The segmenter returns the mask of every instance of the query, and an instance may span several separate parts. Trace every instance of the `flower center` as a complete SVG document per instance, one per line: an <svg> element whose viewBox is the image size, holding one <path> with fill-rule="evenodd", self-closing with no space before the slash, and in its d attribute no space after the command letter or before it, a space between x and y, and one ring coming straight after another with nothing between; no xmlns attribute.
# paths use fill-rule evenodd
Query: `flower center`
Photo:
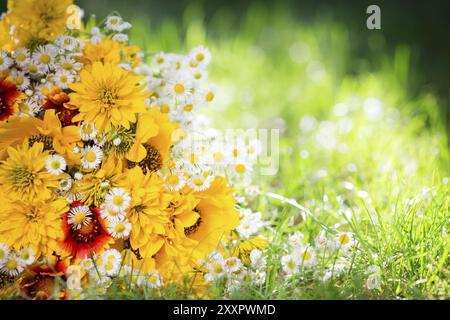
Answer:
<svg viewBox="0 0 450 320"><path fill-rule="evenodd" d="M40 135L32 135L28 140L29 145L30 149L35 143L43 143L43 151L53 151L53 138L48 136Z"/></svg>
<svg viewBox="0 0 450 320"><path fill-rule="evenodd" d="M241 164L237 164L235 167L235 171L240 174L244 173L246 170L245 165Z"/></svg>
<svg viewBox="0 0 450 320"><path fill-rule="evenodd" d="M125 225L123 223L119 223L115 225L115 228L114 228L117 233L123 233L125 230Z"/></svg>
<svg viewBox="0 0 450 320"><path fill-rule="evenodd" d="M71 228L72 236L77 242L88 243L94 242L96 238L100 233L100 227L99 222L96 216L97 215L92 215L91 220L90 222L86 224L82 224L81 228L75 230ZM75 216L76 220L77 216ZM84 221L83 219L81 223Z"/></svg>
<svg viewBox="0 0 450 320"><path fill-rule="evenodd" d="M18 266L18 264L16 260L10 259L12 260L8 260L5 265L6 269L13 270L17 268Z"/></svg>
<svg viewBox="0 0 450 320"><path fill-rule="evenodd" d="M93 151L89 151L87 152L86 153L84 159L88 162L94 162L96 159L97 158L95 152Z"/></svg>
<svg viewBox="0 0 450 320"><path fill-rule="evenodd" d="M167 179L167 183L171 185L177 185L179 183L179 179L177 175L170 175Z"/></svg>
<svg viewBox="0 0 450 320"><path fill-rule="evenodd" d="M115 195L112 200L113 204L117 206L122 206L124 201L123 197L119 195Z"/></svg>
<svg viewBox="0 0 450 320"><path fill-rule="evenodd" d="M350 238L347 234L343 234L339 236L339 242L343 245L345 245L349 243L350 242Z"/></svg>
<svg viewBox="0 0 450 320"><path fill-rule="evenodd" d="M117 100L117 95L112 92L109 88L104 88L100 91L99 100L108 108L112 107L115 103L116 98Z"/></svg>
<svg viewBox="0 0 450 320"><path fill-rule="evenodd" d="M51 56L48 54L45 53L41 55L39 60L41 60L39 61L43 64L49 64L51 60Z"/></svg>
<svg viewBox="0 0 450 320"><path fill-rule="evenodd" d="M197 53L195 57L195 59L199 62L203 61L205 57L203 53L199 52L201 53Z"/></svg>
<svg viewBox="0 0 450 320"><path fill-rule="evenodd" d="M162 168L162 159L161 155L157 149L151 145L149 144L144 144L144 146L147 152L146 153L146 157L138 163L132 162L131 161L128 163L128 167L131 168L135 167L137 165L141 168L144 174L148 172L155 172Z"/></svg>
<svg viewBox="0 0 450 320"><path fill-rule="evenodd" d="M213 269L214 273L218 274L222 272L223 272L223 268L221 264L220 263L216 263L213 265Z"/></svg>
<svg viewBox="0 0 450 320"><path fill-rule="evenodd" d="M214 98L214 96L215 96L213 92L209 92L206 94L206 98L205 98L207 102L211 102Z"/></svg>
<svg viewBox="0 0 450 320"><path fill-rule="evenodd" d="M195 233L199 228L202 222L202 220L200 216L195 223L191 226L190 227L186 227L184 228L184 232L186 236L189 236ZM200 213L199 209L197 208L195 208L194 211L198 213Z"/></svg>
<svg viewBox="0 0 450 320"><path fill-rule="evenodd" d="M302 257L304 261L308 261L311 260L312 256L312 255L309 251L305 251L302 256Z"/></svg>
<svg viewBox="0 0 450 320"><path fill-rule="evenodd" d="M14 187L18 189L22 189L27 188L32 184L35 177L35 174L28 169L29 168L20 167L18 166L13 169L11 173L10 178L11 183Z"/></svg>
<svg viewBox="0 0 450 320"><path fill-rule="evenodd" d="M175 92L175 93L180 94L184 93L185 89L184 85L179 83L176 83L173 88Z"/></svg>
<svg viewBox="0 0 450 320"><path fill-rule="evenodd" d="M23 53L19 53L17 56L17 60L22 62L23 61L26 59L26 55Z"/></svg>

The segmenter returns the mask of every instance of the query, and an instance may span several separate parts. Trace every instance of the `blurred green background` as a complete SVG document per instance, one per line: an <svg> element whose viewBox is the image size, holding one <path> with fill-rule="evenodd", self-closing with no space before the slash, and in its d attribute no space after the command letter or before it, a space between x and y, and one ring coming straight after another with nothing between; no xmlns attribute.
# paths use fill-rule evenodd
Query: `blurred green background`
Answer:
<svg viewBox="0 0 450 320"><path fill-rule="evenodd" d="M406 74L405 87L413 98L425 90L435 93L440 98L439 109L449 134L450 68L450 42L448 36L450 29L450 1L411 1L401 0L390 1L345 0L341 1L323 0L265 1L158 1L80 0L75 2L85 10L87 16L95 13L99 19L116 10L126 19L132 21L135 27L132 33L134 41L142 45L150 52L161 51L187 51L192 46L203 43L215 50L229 50L222 53L230 59L245 50L249 51L243 60L250 54L249 65L237 64L235 70L221 70L220 56L216 54L211 75L214 80L222 77L221 71L234 78L242 75L238 68L259 68L261 77L270 77L271 72L291 74L299 71L298 67L304 55L310 54L310 60L318 60L319 64L312 64L311 69L323 67L339 81L344 75L365 72L376 72L386 65L386 60L403 59L410 72ZM366 28L366 7L372 3L381 7L382 31L371 31ZM270 98L253 96L253 104L274 102ZM278 101L276 105L287 103L286 97L274 96L279 93L272 92L273 97ZM249 89L259 88L261 84L246 83ZM399 55L402 50L408 50L407 58ZM249 106L248 102L243 101L241 107ZM271 90L259 90L268 95Z"/></svg>

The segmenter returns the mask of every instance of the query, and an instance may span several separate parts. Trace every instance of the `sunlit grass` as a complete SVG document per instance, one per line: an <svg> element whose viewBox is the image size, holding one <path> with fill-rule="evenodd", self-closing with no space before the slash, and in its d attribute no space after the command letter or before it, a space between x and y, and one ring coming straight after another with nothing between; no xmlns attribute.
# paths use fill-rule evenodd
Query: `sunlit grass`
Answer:
<svg viewBox="0 0 450 320"><path fill-rule="evenodd" d="M309 210L312 216L303 221L300 210L285 202L260 195L253 208L262 212L271 223L267 235L270 239L266 284L259 287L252 286L227 296L231 298L295 299L402 298L440 298L449 296L448 278L449 224L449 151L438 100L432 93L422 90L413 94L408 88L421 78L411 66L409 48L400 45L393 54L379 54L365 60L354 58L348 33L336 22L318 21L312 25L292 21L285 13L271 13L258 8L251 9L236 32L226 32L226 16L217 15L207 30L202 24L200 13L194 8L187 12L184 22L178 23L168 21L155 30L148 31L145 24L135 20L133 36L148 52L185 50L199 44L206 44L214 55L209 77L217 84L219 93L213 109L207 111L219 128L278 128L282 131L279 173L273 177L261 177L261 189L295 199ZM351 266L340 274L324 282L319 280L320 264L288 282L282 272L280 262L287 236L295 231L304 232L306 242L312 243L323 228L321 224L328 226L330 235L339 231L352 231L358 243L357 249L350 253ZM381 288L370 290L366 287L369 266L380 267ZM381 34L373 34L367 40L367 45L382 51L384 42ZM160 298L189 297L189 292L184 295L165 289ZM218 284L208 297L222 298L224 293Z"/></svg>

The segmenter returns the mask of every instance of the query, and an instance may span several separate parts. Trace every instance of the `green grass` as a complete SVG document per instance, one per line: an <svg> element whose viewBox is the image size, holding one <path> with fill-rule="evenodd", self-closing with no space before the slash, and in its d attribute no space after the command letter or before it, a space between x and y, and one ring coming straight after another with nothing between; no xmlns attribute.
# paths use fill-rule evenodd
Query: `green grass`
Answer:
<svg viewBox="0 0 450 320"><path fill-rule="evenodd" d="M309 24L294 21L284 12L268 12L255 6L234 33L226 28L227 15L219 12L206 29L201 22L201 13L195 7L186 12L184 22L168 21L156 29L148 31L145 22L135 20L132 38L149 52L168 51L179 52L199 44L207 45L214 55L209 77L220 89L213 109L207 111L219 128L276 127L282 129L279 173L275 176L257 178L263 191L273 192L295 200L312 213L303 221L299 209L285 202L261 196L252 203L253 209L261 211L271 224L266 234L271 240L268 250L267 282L259 287L251 286L224 296L228 298L249 299L428 299L449 297L449 193L450 157L443 119L439 112L439 99L430 91L423 89L412 91L413 86L420 88L420 78L413 66L408 47L400 46L392 53L383 53L384 43L383 35L375 32L366 39L368 47L373 49L373 55L364 59L357 58L353 51L349 33L337 23L325 19ZM343 273L323 283L314 275L335 260L342 259L342 253L320 260L318 265L287 281L282 272L280 262L287 236L296 231L304 232L306 242L312 243L323 228L322 224L328 227L331 236L338 231L350 231L354 233L359 245L345 256L349 266ZM369 120L363 106L367 98L375 98L382 103L383 114L379 120ZM368 290L366 284L368 266L380 267L381 289ZM167 287L155 297L169 298L190 298L190 292ZM300 129L299 123L306 114L317 120L316 126L307 132ZM217 283L208 296L220 299L224 297L223 287ZM344 116L333 108L338 102L347 105L348 111ZM154 297L133 291L128 297ZM357 195L360 190L365 191L366 197Z"/></svg>

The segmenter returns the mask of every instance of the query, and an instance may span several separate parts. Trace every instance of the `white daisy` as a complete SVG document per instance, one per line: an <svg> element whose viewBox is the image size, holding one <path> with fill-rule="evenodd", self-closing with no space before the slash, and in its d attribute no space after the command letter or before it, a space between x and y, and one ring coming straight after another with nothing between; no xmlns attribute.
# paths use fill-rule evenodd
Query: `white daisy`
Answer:
<svg viewBox="0 0 450 320"><path fill-rule="evenodd" d="M302 232L298 231L296 231L288 237L288 242L290 246L294 248L297 247L301 247L303 242L304 236L304 235Z"/></svg>
<svg viewBox="0 0 450 320"><path fill-rule="evenodd" d="M79 229L83 226L84 226L88 225L91 221L92 212L90 211L89 207L82 205L71 208L68 214L68 222L74 230L75 229Z"/></svg>
<svg viewBox="0 0 450 320"><path fill-rule="evenodd" d="M190 51L189 56L190 63L191 67L198 67L196 66L203 68L207 66L210 63L211 59L211 54L209 50L209 49L203 46L197 46Z"/></svg>
<svg viewBox="0 0 450 320"><path fill-rule="evenodd" d="M13 80L13 81L19 90L24 91L30 86L30 79L26 76L24 71L18 71L17 69L13 69L11 72L11 76Z"/></svg>
<svg viewBox="0 0 450 320"><path fill-rule="evenodd" d="M20 48L16 50L13 55L15 62L18 66L22 68L26 66L29 63L30 59L30 53L28 49L24 48Z"/></svg>
<svg viewBox="0 0 450 320"><path fill-rule="evenodd" d="M341 250L347 250L352 247L355 243L354 236L352 233L348 232L342 232L338 234L335 239L336 247L340 249Z"/></svg>
<svg viewBox="0 0 450 320"><path fill-rule="evenodd" d="M5 262L8 257L10 253L10 249L4 244L0 242L0 266Z"/></svg>
<svg viewBox="0 0 450 320"><path fill-rule="evenodd" d="M74 173L74 179L77 180L81 180L83 178L83 174L81 172L78 172Z"/></svg>
<svg viewBox="0 0 450 320"><path fill-rule="evenodd" d="M289 276L297 273L299 269L299 265L298 262L297 257L292 254L286 254L288 255L283 255L281 260L282 266L283 271Z"/></svg>
<svg viewBox="0 0 450 320"><path fill-rule="evenodd" d="M292 255L297 259L295 260L299 261L299 265L304 267L308 267L312 266L316 264L316 256L314 250L310 247L302 247L300 248L295 248L292 253Z"/></svg>
<svg viewBox="0 0 450 320"><path fill-rule="evenodd" d="M41 108L34 97L32 97L27 99L20 102L18 108L19 109L17 114L20 116L25 115L31 116L35 116L37 114L41 111Z"/></svg>
<svg viewBox="0 0 450 320"><path fill-rule="evenodd" d="M153 271L148 274L148 284L150 288L158 288L162 286L163 284L162 278L159 272L155 271Z"/></svg>
<svg viewBox="0 0 450 320"><path fill-rule="evenodd" d="M225 269L224 262L225 262L223 257L220 253L216 252L210 255L210 262L206 265L206 269L208 269L208 272L206 273L204 277L206 281L213 281L225 275Z"/></svg>
<svg viewBox="0 0 450 320"><path fill-rule="evenodd" d="M107 228L110 235L116 239L128 237L131 231L131 224L128 220L124 219L125 220L115 221L110 221Z"/></svg>
<svg viewBox="0 0 450 320"><path fill-rule="evenodd" d="M84 122L83 122L80 127L80 136L83 141L95 140L93 139L95 139L97 135L97 131L94 123Z"/></svg>
<svg viewBox="0 0 450 320"><path fill-rule="evenodd" d="M192 81L194 85L198 86L206 80L208 76L208 72L206 70L200 69L192 69L188 74L189 77Z"/></svg>
<svg viewBox="0 0 450 320"><path fill-rule="evenodd" d="M102 40L104 36L98 27L95 27L91 28L91 32L92 38L91 36L90 41L92 44L96 44L98 43Z"/></svg>
<svg viewBox="0 0 450 320"><path fill-rule="evenodd" d="M72 188L73 182L71 178L64 178L66 179L61 179L59 182L59 186L58 191L64 193L68 191Z"/></svg>
<svg viewBox="0 0 450 320"><path fill-rule="evenodd" d="M80 266L85 270L88 271L93 269L94 267L94 263L92 258L85 258L80 262Z"/></svg>
<svg viewBox="0 0 450 320"><path fill-rule="evenodd" d="M112 40L119 42L128 42L128 35L122 33L119 33L115 34L112 38Z"/></svg>
<svg viewBox="0 0 450 320"><path fill-rule="evenodd" d="M207 88L202 90L201 93L201 97L200 101L201 101L206 104L207 104L211 103L214 99L216 95L217 89L213 86L208 86Z"/></svg>
<svg viewBox="0 0 450 320"><path fill-rule="evenodd" d="M73 51L77 48L78 44L78 42L76 38L68 36L65 36L59 35L56 40L56 44L62 49L68 51Z"/></svg>
<svg viewBox="0 0 450 320"><path fill-rule="evenodd" d="M4 263L0 269L0 273L5 273L9 276L14 277L18 276L24 269L24 266L21 260L14 254L10 254L4 262Z"/></svg>
<svg viewBox="0 0 450 320"><path fill-rule="evenodd" d="M127 29L131 28L131 24L128 23L123 21L121 17L113 15L109 16L108 15L106 22L106 28L112 31L121 32Z"/></svg>
<svg viewBox="0 0 450 320"><path fill-rule="evenodd" d="M262 251L258 249L253 249L250 253L250 259L252 267L256 269L262 269L266 267L266 257L264 256L263 255Z"/></svg>
<svg viewBox="0 0 450 320"><path fill-rule="evenodd" d="M22 265L29 265L33 263L35 259L35 255L33 250L30 248L23 248L17 253L17 257L21 260Z"/></svg>
<svg viewBox="0 0 450 320"><path fill-rule="evenodd" d="M60 87L62 89L67 89L69 84L73 83L75 81L76 77L74 74L69 71L65 70L58 70L55 74L53 79L56 85Z"/></svg>
<svg viewBox="0 0 450 320"><path fill-rule="evenodd" d="M209 175L206 177L202 174L196 174L191 177L190 177L188 181L188 185L197 192L206 190L210 187L211 183L214 178L213 176Z"/></svg>
<svg viewBox="0 0 450 320"><path fill-rule="evenodd" d="M37 62L34 60L32 59L28 61L25 66L24 69L32 78L36 78L40 76L44 73L45 73L45 68Z"/></svg>
<svg viewBox="0 0 450 320"><path fill-rule="evenodd" d="M0 72L8 69L13 63L13 59L12 59L7 55L7 51L6 50L2 50L0 54Z"/></svg>
<svg viewBox="0 0 450 320"><path fill-rule="evenodd" d="M178 77L180 78L168 80L167 85L165 89L168 96L173 99L178 103L186 103L192 95L192 88L193 90L192 82L186 77Z"/></svg>
<svg viewBox="0 0 450 320"><path fill-rule="evenodd" d="M102 254L103 258L107 261L114 261L118 263L120 263L122 259L121 255L119 251L115 249L108 249Z"/></svg>
<svg viewBox="0 0 450 320"><path fill-rule="evenodd" d="M63 156L57 155L51 155L53 156L49 156L46 162L46 170L50 173L54 175L59 175L63 173L67 166L67 164Z"/></svg>
<svg viewBox="0 0 450 320"><path fill-rule="evenodd" d="M121 262L122 261L120 253L116 250L115 249L111 249L106 251L102 254L102 258L104 262L103 269L104 273L108 276L114 276L118 274L120 268Z"/></svg>
<svg viewBox="0 0 450 320"><path fill-rule="evenodd" d="M235 182L243 184L243 185L248 184L251 182L252 166L247 162L239 159L234 161L233 165L230 166L229 169L230 178Z"/></svg>
<svg viewBox="0 0 450 320"><path fill-rule="evenodd" d="M81 158L81 163L84 168L89 169L95 169L102 162L103 154L101 148L95 145L93 146L89 146L82 149L81 152L82 157Z"/></svg>
<svg viewBox="0 0 450 320"><path fill-rule="evenodd" d="M239 270L243 265L240 259L239 259L235 257L230 257L225 260L223 265L224 267L225 272L229 273L233 273Z"/></svg>
<svg viewBox="0 0 450 320"><path fill-rule="evenodd" d="M166 53L160 52L156 54L155 54L152 59L152 64L160 69L165 69L167 68L169 64L169 60Z"/></svg>
<svg viewBox="0 0 450 320"><path fill-rule="evenodd" d="M32 56L33 60L40 66L42 66L43 70L46 72L50 71L49 70L54 68L55 58L58 53L58 48L53 45L44 45L46 46L40 45L34 52Z"/></svg>
<svg viewBox="0 0 450 320"><path fill-rule="evenodd" d="M105 199L105 206L113 211L120 212L122 212L129 208L131 198L130 196L124 189L120 188L112 188L106 196Z"/></svg>
<svg viewBox="0 0 450 320"><path fill-rule="evenodd" d="M124 211L114 211L110 208L103 206L101 209L101 217L110 222L118 222L124 219L124 218L126 214Z"/></svg>
<svg viewBox="0 0 450 320"><path fill-rule="evenodd" d="M258 286L264 284L266 280L266 272L262 270L255 270L251 275L253 283Z"/></svg>
<svg viewBox="0 0 450 320"><path fill-rule="evenodd" d="M186 179L183 172L173 171L164 176L164 186L170 191L178 191L182 189L185 185L186 183Z"/></svg>
<svg viewBox="0 0 450 320"><path fill-rule="evenodd" d="M75 61L72 57L68 56L61 56L58 65L59 69L60 68L67 71L78 71L82 69L83 65L82 63L78 62Z"/></svg>

